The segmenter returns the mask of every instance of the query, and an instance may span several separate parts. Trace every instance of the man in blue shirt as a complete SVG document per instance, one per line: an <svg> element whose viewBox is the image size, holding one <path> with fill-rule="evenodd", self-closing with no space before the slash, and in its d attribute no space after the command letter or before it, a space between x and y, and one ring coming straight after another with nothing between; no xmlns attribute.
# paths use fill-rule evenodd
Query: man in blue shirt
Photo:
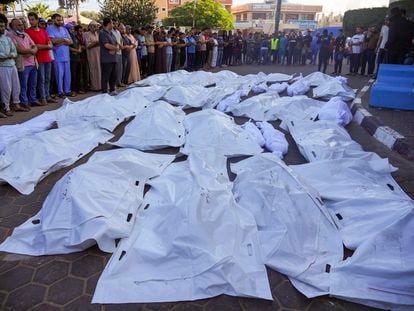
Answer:
<svg viewBox="0 0 414 311"><path fill-rule="evenodd" d="M196 40L193 36L193 32L191 31L190 31L187 38L187 70L189 71L193 71L194 69L194 65L196 49L196 44L197 44Z"/></svg>
<svg viewBox="0 0 414 311"><path fill-rule="evenodd" d="M52 19L54 24L46 28L50 38L53 44L54 64L56 81L58 89L58 93L61 98L65 95L68 96L72 96L71 87L70 57L69 46L73 44L71 37L69 33L65 27L63 27L63 19L61 15L54 13Z"/></svg>

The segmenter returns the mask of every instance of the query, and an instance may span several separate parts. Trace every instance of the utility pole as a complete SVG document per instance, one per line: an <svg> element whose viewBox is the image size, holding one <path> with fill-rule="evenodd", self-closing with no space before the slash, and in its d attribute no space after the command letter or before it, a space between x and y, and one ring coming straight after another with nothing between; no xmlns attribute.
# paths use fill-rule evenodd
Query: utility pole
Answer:
<svg viewBox="0 0 414 311"><path fill-rule="evenodd" d="M277 4L275 10L275 23L274 32L277 34L279 32L279 28L281 13L282 0L277 0Z"/></svg>

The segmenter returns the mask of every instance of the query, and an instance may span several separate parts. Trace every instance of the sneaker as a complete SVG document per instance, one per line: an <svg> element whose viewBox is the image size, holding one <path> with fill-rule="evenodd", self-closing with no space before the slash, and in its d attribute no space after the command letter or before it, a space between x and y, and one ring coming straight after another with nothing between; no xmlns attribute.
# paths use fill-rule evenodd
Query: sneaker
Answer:
<svg viewBox="0 0 414 311"><path fill-rule="evenodd" d="M118 92L117 91L113 91L109 94L112 96L117 96L118 94Z"/></svg>
<svg viewBox="0 0 414 311"><path fill-rule="evenodd" d="M37 101L38 102L33 102L29 104L32 106L43 106L47 105L47 101L46 103Z"/></svg>
<svg viewBox="0 0 414 311"><path fill-rule="evenodd" d="M64 95L67 97L76 97L77 96L76 92L71 92Z"/></svg>
<svg viewBox="0 0 414 311"><path fill-rule="evenodd" d="M4 113L6 116L7 117L13 116L13 113L9 110L5 111Z"/></svg>
<svg viewBox="0 0 414 311"><path fill-rule="evenodd" d="M0 113L0 118L7 118L7 115L1 112Z"/></svg>

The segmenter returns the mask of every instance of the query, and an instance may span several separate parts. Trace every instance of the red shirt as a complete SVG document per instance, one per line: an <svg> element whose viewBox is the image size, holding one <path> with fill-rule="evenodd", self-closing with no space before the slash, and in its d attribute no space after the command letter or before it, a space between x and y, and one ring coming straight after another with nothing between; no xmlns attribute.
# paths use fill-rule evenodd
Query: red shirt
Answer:
<svg viewBox="0 0 414 311"><path fill-rule="evenodd" d="M32 28L28 28L27 30L26 28L26 33L28 34L35 44L47 45L50 41L48 34L45 30L40 28L36 30ZM52 62L52 59L50 55L50 50L38 50L36 56L38 63L47 63Z"/></svg>

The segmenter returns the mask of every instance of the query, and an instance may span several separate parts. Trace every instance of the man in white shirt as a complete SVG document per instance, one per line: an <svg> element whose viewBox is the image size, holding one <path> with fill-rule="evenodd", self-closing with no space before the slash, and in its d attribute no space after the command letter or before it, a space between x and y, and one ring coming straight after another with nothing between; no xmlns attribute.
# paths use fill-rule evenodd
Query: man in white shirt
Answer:
<svg viewBox="0 0 414 311"><path fill-rule="evenodd" d="M360 66L361 56L361 47L364 41L364 36L362 32L362 28L361 27L357 27L356 29L356 33L351 39L350 45L352 50L350 68L350 75L357 75Z"/></svg>
<svg viewBox="0 0 414 311"><path fill-rule="evenodd" d="M377 71L378 73L379 65L385 63L386 63L386 53L385 46L388 40L389 28L389 21L388 17L387 17L384 24L381 29L379 41L378 42L376 52L377 50L377 65L378 63Z"/></svg>
<svg viewBox="0 0 414 311"><path fill-rule="evenodd" d="M123 72L122 63L122 58L123 42L121 34L119 30L118 29L119 25L119 21L115 19L112 19L113 25L113 27L112 32L116 39L117 43L120 47L120 48L116 53L116 61L117 81L117 86L119 87L123 87L126 85L122 83Z"/></svg>

